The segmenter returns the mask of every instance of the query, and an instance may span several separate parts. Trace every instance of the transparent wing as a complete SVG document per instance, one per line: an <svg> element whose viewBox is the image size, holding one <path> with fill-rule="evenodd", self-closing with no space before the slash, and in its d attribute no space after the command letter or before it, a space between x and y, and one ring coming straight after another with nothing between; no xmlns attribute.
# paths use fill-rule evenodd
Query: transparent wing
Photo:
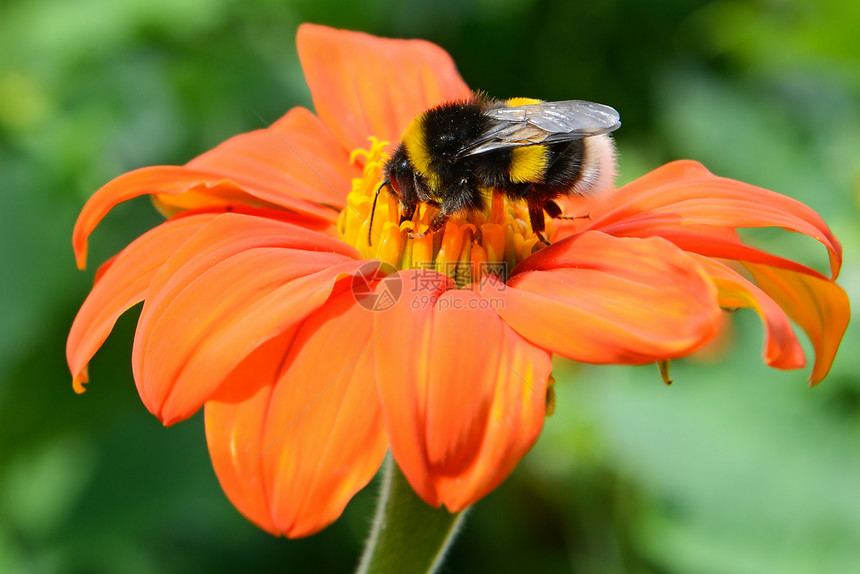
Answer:
<svg viewBox="0 0 860 574"><path fill-rule="evenodd" d="M559 143L612 132L620 127L620 117L617 111L605 105L579 100L570 100L557 102L545 102L512 107L501 107L488 110L484 114L494 121L491 127L478 138L471 141L459 151L458 157L470 156L494 150L534 145Z"/></svg>

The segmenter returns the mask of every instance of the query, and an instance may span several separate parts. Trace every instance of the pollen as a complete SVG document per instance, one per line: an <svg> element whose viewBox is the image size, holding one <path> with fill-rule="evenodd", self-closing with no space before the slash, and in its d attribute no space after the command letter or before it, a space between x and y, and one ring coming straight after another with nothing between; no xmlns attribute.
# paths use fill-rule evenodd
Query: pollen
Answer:
<svg viewBox="0 0 860 574"><path fill-rule="evenodd" d="M431 205L419 204L412 219L402 221L398 202L384 187L380 193L370 227L374 198L384 178L387 142L371 137L369 147L356 149L350 154L350 161L362 167L362 176L353 180L346 207L340 214L337 227L342 239L355 247L364 258L380 260L399 269L429 269L451 276L460 288L479 281L489 274L505 279L516 264L544 246L537 234L532 231L526 204L520 201L512 201L492 189L484 189L486 209L454 214L441 231L413 237L426 231L438 210ZM548 218L546 231L551 237L553 221Z"/></svg>

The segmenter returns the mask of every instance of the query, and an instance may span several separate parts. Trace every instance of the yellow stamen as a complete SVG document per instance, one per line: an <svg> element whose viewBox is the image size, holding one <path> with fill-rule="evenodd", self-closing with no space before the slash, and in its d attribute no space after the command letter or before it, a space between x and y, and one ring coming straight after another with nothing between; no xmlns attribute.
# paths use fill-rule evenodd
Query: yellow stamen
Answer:
<svg viewBox="0 0 860 574"><path fill-rule="evenodd" d="M411 220L402 221L398 202L387 187L381 190L373 216L373 228L369 229L374 198L384 176L386 142L371 137L368 149L356 149L350 155L350 161L362 165L362 176L353 180L346 207L338 218L338 229L342 240L356 247L363 258L381 260L397 268L434 270L452 277L459 287L464 287L492 273L505 280L513 266L544 246L530 227L528 209L524 202L510 200L492 189L483 189L487 210L452 215L442 230L425 234L439 209L420 203ZM409 233L426 235L410 238Z"/></svg>
<svg viewBox="0 0 860 574"><path fill-rule="evenodd" d="M405 236L401 231L399 226L389 221L383 222L383 228L380 240L380 244L377 250L376 257L381 260L394 266L398 266L400 264Z"/></svg>
<svg viewBox="0 0 860 574"><path fill-rule="evenodd" d="M494 223L489 223L482 226L482 245L489 261L495 263L503 260L505 253L505 238L507 226Z"/></svg>
<svg viewBox="0 0 860 574"><path fill-rule="evenodd" d="M487 264L488 262L486 253L482 247L477 244L473 244L471 250L470 259L472 270L472 274L474 281L478 282L482 280L487 271Z"/></svg>
<svg viewBox="0 0 860 574"><path fill-rule="evenodd" d="M425 235L411 239L412 245L411 261L408 266L413 269L432 269L434 260L433 247L434 239L433 234L426 233ZM427 226L418 226L418 233L426 231Z"/></svg>
<svg viewBox="0 0 860 574"><path fill-rule="evenodd" d="M471 238L475 233L475 227L472 223L461 224L453 220L449 220L446 224L441 246L436 258L436 269L444 273L444 268L449 267L458 263L460 259L460 254L463 250L466 244L471 243Z"/></svg>

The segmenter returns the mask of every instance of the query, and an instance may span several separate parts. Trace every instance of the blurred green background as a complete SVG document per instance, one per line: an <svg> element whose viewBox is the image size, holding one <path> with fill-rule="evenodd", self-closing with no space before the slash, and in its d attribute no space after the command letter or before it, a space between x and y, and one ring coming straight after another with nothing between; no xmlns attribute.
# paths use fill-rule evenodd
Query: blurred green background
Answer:
<svg viewBox="0 0 860 574"><path fill-rule="evenodd" d="M498 97L581 98L612 104L625 122L617 137L623 182L674 158L697 158L716 173L761 185L800 199L821 213L844 243L847 262L840 282L856 302L860 289L858 195L860 188L860 5L854 0L571 2L565 0L389 1L91 0L3 0L0 4L0 258L3 313L0 334L0 573L349 572L355 565L373 508L374 486L359 495L339 521L319 535L296 542L273 538L246 522L225 499L210 468L200 415L167 430L146 412L135 392L129 360L136 310L126 315L92 364L89 393L74 396L64 359L65 334L92 281L94 267L160 219L146 199L121 206L96 230L88 272L76 272L69 240L74 220L87 197L106 181L130 169L153 164L181 164L234 134L264 126L295 105L311 105L293 44L298 23L310 21L391 36L428 38L450 51L468 84ZM858 329L852 324L828 380L809 390L805 371L777 372L761 364L762 327L750 311L734 315L734 343L713 361L691 360L673 365L674 387L663 386L655 368L584 367L558 361L558 408L537 445L507 482L474 508L443 572L712 573L843 573L860 571L860 395ZM767 246L824 266L824 248L784 233L760 233Z"/></svg>

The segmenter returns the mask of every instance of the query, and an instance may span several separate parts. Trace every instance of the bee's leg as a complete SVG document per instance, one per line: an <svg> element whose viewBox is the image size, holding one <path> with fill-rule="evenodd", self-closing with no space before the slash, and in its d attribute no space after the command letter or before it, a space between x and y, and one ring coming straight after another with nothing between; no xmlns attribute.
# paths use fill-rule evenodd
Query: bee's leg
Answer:
<svg viewBox="0 0 860 574"><path fill-rule="evenodd" d="M544 232L537 232L536 234L541 242L548 246L553 244L544 236Z"/></svg>
<svg viewBox="0 0 860 574"><path fill-rule="evenodd" d="M414 173L413 177L414 183L414 188L413 186L416 201L426 203L430 203L434 201L429 187L426 182L418 173Z"/></svg>
<svg viewBox="0 0 860 574"><path fill-rule="evenodd" d="M544 206L544 210L551 218L556 219L564 219L568 220L579 219L590 219L590 214L581 215L577 216L568 216L562 215L562 211L556 202L552 200L548 200Z"/></svg>
<svg viewBox="0 0 860 574"><path fill-rule="evenodd" d="M560 218L562 215L562 211L556 202L552 200L548 200L543 207L544 210L551 219Z"/></svg>
<svg viewBox="0 0 860 574"><path fill-rule="evenodd" d="M407 236L410 238L419 238L429 234L434 233L445 227L446 224L450 216L450 214L443 211L440 211L432 220L427 230L420 233L407 232Z"/></svg>
<svg viewBox="0 0 860 574"><path fill-rule="evenodd" d="M411 177L404 177L400 180L398 180L399 192L398 196L400 209L400 216L399 223L411 220L415 213L419 203L431 203L433 199L429 197L429 189L425 181L417 173L413 173Z"/></svg>
<svg viewBox="0 0 860 574"><path fill-rule="evenodd" d="M551 244L546 238L543 233L545 229L544 211L544 207L538 203L529 202L528 207L530 219L530 223L533 231L544 244L549 245Z"/></svg>
<svg viewBox="0 0 860 574"><path fill-rule="evenodd" d="M585 215L571 216L560 216L556 218L558 219L568 220L585 219L590 219L590 214L583 214Z"/></svg>

